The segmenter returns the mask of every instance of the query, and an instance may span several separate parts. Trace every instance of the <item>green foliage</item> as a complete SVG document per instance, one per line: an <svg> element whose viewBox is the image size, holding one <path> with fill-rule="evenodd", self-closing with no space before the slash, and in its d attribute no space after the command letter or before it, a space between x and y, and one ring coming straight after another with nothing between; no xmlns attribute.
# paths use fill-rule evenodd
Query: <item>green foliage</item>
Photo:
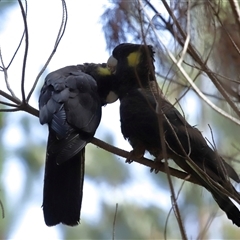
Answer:
<svg viewBox="0 0 240 240"><path fill-rule="evenodd" d="M126 165L127 164L123 164L124 161L120 161L117 157L110 153L96 147L91 144L89 144L86 148L86 175L91 178L92 178L94 182L98 183L105 182L111 186L113 186L113 187L118 185L123 184L128 181L130 177L129 170ZM113 137L112 135L108 135L103 139L107 142L113 143Z"/></svg>

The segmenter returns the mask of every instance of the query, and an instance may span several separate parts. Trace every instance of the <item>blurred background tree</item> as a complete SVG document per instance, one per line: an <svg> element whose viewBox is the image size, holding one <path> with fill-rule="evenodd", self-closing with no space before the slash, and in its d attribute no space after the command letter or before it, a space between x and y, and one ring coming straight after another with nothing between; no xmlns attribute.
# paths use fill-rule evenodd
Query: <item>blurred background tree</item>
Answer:
<svg viewBox="0 0 240 240"><path fill-rule="evenodd" d="M240 24L239 1L202 1L198 0L186 1L130 1L118 0L105 3L105 9L101 17L102 28L105 35L106 47L110 52L118 44L123 42L144 43L153 45L156 52L156 62L157 80L167 97L183 113L191 125L196 125L216 148L223 157L233 165L240 174L239 159L240 114L238 110L240 98L239 91L239 66L240 58L239 49L240 43L239 32ZM149 174L149 168L135 163L125 166L124 160L89 143L86 154L86 170L83 205L81 223L78 227L72 228L61 226L57 227L61 237L65 239L108 239L112 238L119 239L177 239L182 238L171 206L171 195L165 173ZM1 63L1 94L0 136L1 140L0 151L0 170L1 176L0 197L4 209L0 211L6 217L0 217L0 239L7 239L13 236L19 224L32 205L36 205L40 213L42 187L46 140L37 118L22 112L10 112L15 108L19 110L19 106L12 107L8 104L20 104L17 100L12 102L11 94L4 87L4 67ZM219 210L211 195L204 188L172 177L176 194L179 192L178 203L188 238L209 239L239 239L240 230L229 221L223 212ZM118 139L123 139L120 135L107 129L108 122L98 131L98 138L111 144L125 149ZM1 20L7 22L5 13L12 8L20 8L16 1L0 1ZM36 108L40 84L31 98L31 106ZM194 83L187 81L182 72L174 63L174 58ZM10 186L6 172L16 172L17 179L12 179ZM34 110L25 105L23 110L35 114ZM18 144L13 144L12 139L18 139ZM105 118L112 121L112 115ZM64 57L59 55L52 60ZM213 129L213 138L209 129ZM91 205L97 201L95 208ZM20 74L15 79L22 78ZM42 50L47 46L41 45ZM84 11L91 12L91 8ZM86 21L81 25L88 25ZM84 48L91 48L90 44ZM97 61L92 57L92 62ZM77 64L82 62L70 63Z"/></svg>

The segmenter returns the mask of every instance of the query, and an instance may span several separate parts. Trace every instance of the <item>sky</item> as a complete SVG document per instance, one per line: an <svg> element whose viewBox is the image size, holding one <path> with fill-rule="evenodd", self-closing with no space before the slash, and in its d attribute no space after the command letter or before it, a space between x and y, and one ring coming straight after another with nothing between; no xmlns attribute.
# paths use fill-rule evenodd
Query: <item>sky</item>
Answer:
<svg viewBox="0 0 240 240"><path fill-rule="evenodd" d="M67 1L68 17L67 29L57 51L48 67L48 72L53 71L65 66L75 64L87 62L93 62L97 63L106 62L110 53L106 51L106 46L101 24L99 18L104 9L103 6L109 4L108 1L102 0L99 1L93 0L88 1L78 0ZM28 1L28 13L29 41L30 41L28 58L26 70L26 81L25 88L28 93L38 73L50 54L55 42L56 37L61 21L61 0ZM40 233L37 239L57 239L61 238L61 234L57 227L50 228L45 225L41 208L42 194L42 186L36 186L36 194L32 200L30 205L25 206L23 212L12 232L11 239L36 239L36 232ZM0 33L0 44L4 61L8 63L21 37L23 30L23 24L19 7L17 6L8 12L6 16L7 20ZM164 194L160 192L156 193L156 186L142 178L139 177L135 179L139 184L134 184L129 188L125 190L126 197L139 199L143 202L150 201L157 202L161 197L164 206L169 207L169 198ZM103 115L101 124L95 136L98 137L103 128L107 128L116 135L116 145L126 150L132 149L127 142L121 136L118 110L119 102L103 108ZM7 186L9 197L10 200L21 189L21 185L26 177L20 174L22 166L13 158L7 164L2 178ZM9 71L9 80L11 85L17 96L21 97L20 88L21 65L24 48L21 48ZM99 207L94 199L100 198L90 182L86 181L84 187L89 190L84 192L83 205L88 204L90 199L93 199L91 211L82 208L82 215L89 217L93 216L98 211ZM15 126L18 121L13 113L12 123L5 135L5 142L10 146L16 146L22 142L21 131ZM39 126L39 138L47 138L47 128ZM196 108L196 102L191 100L187 102L189 112ZM138 176L141 176L141 172L144 174L143 168L136 164L133 168L139 172ZM36 99L32 98L30 103L33 107L38 108ZM139 197L143 186L146 191L144 196ZM42 77L39 83L38 87L42 85L44 78ZM16 181L12 182L15 178L19 179L16 185ZM115 194L120 196L116 189ZM14 200L12 204L18 204ZM36 184L40 183L36 179ZM43 174L39 177L43 178ZM17 137L12 138L13 135Z"/></svg>
<svg viewBox="0 0 240 240"><path fill-rule="evenodd" d="M49 72L60 68L69 65L87 62L105 62L110 54L105 51L106 47L103 34L99 20L99 16L103 11L103 5L108 4L107 1L93 1L95 0L85 1L72 0L67 2L68 18L67 29L55 55L47 68ZM52 51L61 21L61 1L53 0L49 1L45 0L43 1L28 1L28 11L29 45L29 51L26 72L26 81L25 88L28 93L38 73ZM15 227L13 227L12 232L11 239L36 239L36 232L38 232L37 238L42 239L61 239L61 234L57 227L50 228L45 225L41 208L42 194L42 186L36 186L36 198L32 200L30 205L28 205L22 210L23 214L19 217ZM13 53L17 46L23 31L23 23L21 17L21 11L16 3L16 6L7 13L5 23L0 34L0 44L4 61L8 63ZM14 201L14 196L17 196L26 177L21 174L23 166L13 158L7 163L2 177L7 185L9 199L13 199L12 204L20 204ZM23 48L21 48L12 65L9 71L9 81L16 95L21 97L20 88L21 64L23 56ZM12 124L9 129L5 134L5 142L10 146L16 146L22 142L22 137L20 129L15 126L18 120L15 115L12 120ZM83 200L96 199L88 196L94 196L95 192L91 185L85 180L85 188L89 189L85 192L85 196ZM44 131L44 133L36 137L47 138L47 129L39 124L40 132ZM118 108L110 106L113 116L118 116ZM93 201L92 206L92 214L97 211L98 206ZM36 99L32 98L30 104L36 108L38 108ZM110 128L114 129L111 123L104 120L105 124ZM39 83L38 87L42 85L44 78L42 77ZM85 213L83 209L81 214L91 215L91 213ZM0 89L4 89L2 85ZM103 119L105 115L103 112ZM43 172L41 177L43 179Z"/></svg>

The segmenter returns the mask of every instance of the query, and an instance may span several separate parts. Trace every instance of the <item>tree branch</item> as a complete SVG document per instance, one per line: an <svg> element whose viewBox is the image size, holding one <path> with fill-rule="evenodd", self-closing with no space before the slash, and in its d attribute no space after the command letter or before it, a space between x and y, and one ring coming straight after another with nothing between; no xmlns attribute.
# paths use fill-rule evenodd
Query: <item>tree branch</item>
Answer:
<svg viewBox="0 0 240 240"><path fill-rule="evenodd" d="M156 37L161 44L164 48L168 55L172 61L177 67L186 80L187 80L193 89L199 96L201 98L214 110L238 125L240 125L240 120L232 116L220 108L218 107L206 97L192 80L181 65L178 62L174 56L168 49L165 45L161 40L156 31L156 30L151 21L151 19L148 14L146 10L143 8L151 26L154 32ZM210 69L207 69L206 72L206 74L213 76L215 76L211 73L212 74L209 73ZM240 113L238 110L237 106L231 101L237 109L237 113L239 114L240 117ZM205 70L207 67L204 63L200 61L201 64L204 65ZM228 100L229 98L230 97L224 97L229 104L230 104ZM191 43L189 43L189 48L191 45ZM196 56L198 56L196 52L195 51ZM200 56L199 59L201 60Z"/></svg>
<svg viewBox="0 0 240 240"><path fill-rule="evenodd" d="M107 151L122 157L126 159L127 158L128 158L130 153L126 151L113 146L103 141L96 138L93 138L91 142L93 144ZM151 169L155 169L161 172L167 173L166 172L164 163L159 162L155 163L154 161L143 157L139 158L134 158L134 156L131 160L146 166L150 168ZM196 179L192 177L188 174L182 171L177 170L173 168L169 167L169 171L172 176L182 179L195 184L201 185Z"/></svg>
<svg viewBox="0 0 240 240"><path fill-rule="evenodd" d="M28 50L29 40L28 31L28 27L27 23L26 14L22 3L21 0L18 0L19 5L21 9L22 16L24 24L25 38L25 49L23 61L22 72L21 84L22 100L22 104L26 104L25 91L24 87L25 79L26 64L27 60ZM26 4L27 6L27 2L25 0Z"/></svg>
<svg viewBox="0 0 240 240"><path fill-rule="evenodd" d="M238 29L240 32L240 10L239 5L237 0L229 0L229 3L232 9L232 11L235 17L237 25L238 25Z"/></svg>
<svg viewBox="0 0 240 240"><path fill-rule="evenodd" d="M0 91L0 95L13 102L17 104L18 105L22 104L21 103L21 100L16 97L12 96L1 90Z"/></svg>
<svg viewBox="0 0 240 240"><path fill-rule="evenodd" d="M214 74L208 67L206 63L204 62L199 54L190 41L188 46L187 51L192 58L198 63L201 68L201 70L205 72L218 90L226 100L231 107L238 116L240 117L240 112L238 108L228 95L226 90L225 89L221 84ZM166 26L166 28L178 42L182 48L183 47L186 40L186 35L183 30L173 12L169 6L166 0L162 0L162 2L168 13L172 19L181 36L180 38L177 33L174 32L172 25L168 23ZM151 8L154 10L156 15L159 16L159 13L155 10L157 9ZM144 0L148 6L150 4L148 0ZM209 102L205 97L204 100L205 102L206 100L209 105ZM225 118L228 114L224 114ZM212 109L217 110L217 107ZM218 111L219 113L222 111Z"/></svg>
<svg viewBox="0 0 240 240"><path fill-rule="evenodd" d="M17 98L10 86L9 82L8 81L8 75L7 68L6 68L4 63L2 54L1 49L0 47L0 60L2 65L1 68L4 74L5 83L7 88L10 93L11 93L12 97Z"/></svg>

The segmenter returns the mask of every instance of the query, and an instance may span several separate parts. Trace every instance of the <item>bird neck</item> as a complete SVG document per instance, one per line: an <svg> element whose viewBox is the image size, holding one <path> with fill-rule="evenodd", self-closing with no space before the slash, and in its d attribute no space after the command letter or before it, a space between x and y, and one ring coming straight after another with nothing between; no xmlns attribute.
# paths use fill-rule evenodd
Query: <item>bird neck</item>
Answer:
<svg viewBox="0 0 240 240"><path fill-rule="evenodd" d="M129 93L130 92L135 89L141 88L148 89L150 85L150 82L147 76L145 76L143 77L136 74L122 73L122 74L115 83L114 88L119 97L121 97Z"/></svg>

